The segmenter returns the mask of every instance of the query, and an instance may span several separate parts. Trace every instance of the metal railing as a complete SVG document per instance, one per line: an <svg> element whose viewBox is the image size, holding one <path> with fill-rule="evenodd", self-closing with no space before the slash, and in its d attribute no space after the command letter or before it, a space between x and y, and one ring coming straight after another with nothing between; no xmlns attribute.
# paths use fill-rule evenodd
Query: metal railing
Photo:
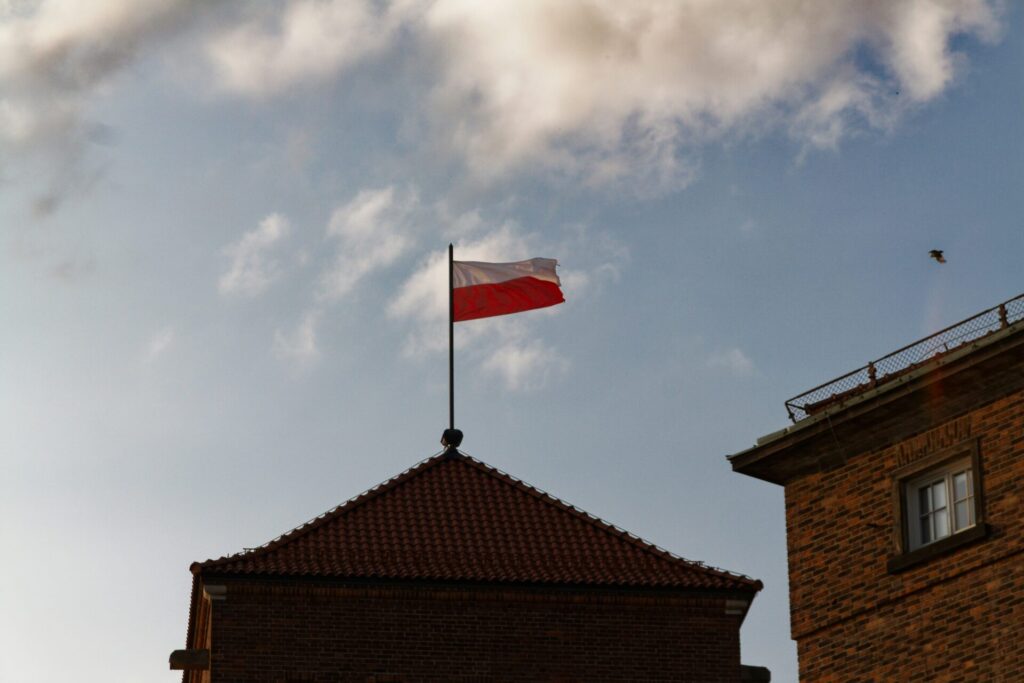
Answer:
<svg viewBox="0 0 1024 683"><path fill-rule="evenodd" d="M851 372L816 387L786 401L785 405L790 419L795 423L838 401L858 394L888 381L964 344L977 340L1024 318L1024 293L1005 302L904 347Z"/></svg>

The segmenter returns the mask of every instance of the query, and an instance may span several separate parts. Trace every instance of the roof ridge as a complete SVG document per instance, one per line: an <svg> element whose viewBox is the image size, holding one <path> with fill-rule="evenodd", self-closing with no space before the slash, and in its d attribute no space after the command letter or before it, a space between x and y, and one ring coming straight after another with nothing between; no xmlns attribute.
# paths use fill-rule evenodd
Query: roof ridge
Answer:
<svg viewBox="0 0 1024 683"><path fill-rule="evenodd" d="M745 580L754 585L759 584L762 588L764 583L747 575L731 571L699 561L685 558L605 520L581 508L480 460L466 453L460 453L468 462L492 476L497 475L497 479L562 510L614 537L655 556L662 560L680 562L695 570L712 573L734 580Z"/></svg>

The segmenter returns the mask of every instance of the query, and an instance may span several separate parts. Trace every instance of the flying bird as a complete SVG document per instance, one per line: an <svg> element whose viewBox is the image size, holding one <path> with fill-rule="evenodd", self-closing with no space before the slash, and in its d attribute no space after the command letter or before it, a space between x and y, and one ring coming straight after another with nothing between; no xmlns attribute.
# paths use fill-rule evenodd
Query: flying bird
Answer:
<svg viewBox="0 0 1024 683"><path fill-rule="evenodd" d="M933 249L929 251L929 256L934 259L939 263L942 264L946 263L946 259L945 259L943 254L943 250Z"/></svg>

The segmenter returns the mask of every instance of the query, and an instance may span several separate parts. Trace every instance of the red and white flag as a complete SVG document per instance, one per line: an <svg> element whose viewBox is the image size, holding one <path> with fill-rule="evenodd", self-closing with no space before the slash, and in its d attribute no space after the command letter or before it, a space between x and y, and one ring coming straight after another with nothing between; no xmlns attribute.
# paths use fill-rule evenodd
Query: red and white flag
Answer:
<svg viewBox="0 0 1024 683"><path fill-rule="evenodd" d="M453 261L452 283L453 291L453 320L457 322L514 313L551 306L565 301L556 272L557 260L544 258L534 258L524 261L509 263L495 263L460 261Z"/></svg>

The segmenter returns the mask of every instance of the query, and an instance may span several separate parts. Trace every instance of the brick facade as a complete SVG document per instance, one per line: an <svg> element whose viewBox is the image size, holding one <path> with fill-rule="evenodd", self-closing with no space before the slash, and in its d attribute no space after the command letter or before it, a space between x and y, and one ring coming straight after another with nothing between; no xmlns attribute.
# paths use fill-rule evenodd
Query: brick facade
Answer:
<svg viewBox="0 0 1024 683"><path fill-rule="evenodd" d="M1024 490L1024 392L1017 392L898 444L855 457L839 468L798 478L786 485L787 535L790 568L792 637L797 641L802 681L894 680L1024 680L1024 545L1024 515L1020 509ZM943 438L947 433L978 441L986 518L991 530L987 538L894 574L887 570L888 560L896 554L892 473L915 459L955 444Z"/></svg>
<svg viewBox="0 0 1024 683"><path fill-rule="evenodd" d="M886 384L870 385L834 399L794 426L761 439L756 447L730 457L734 470L785 486L792 638L796 640L802 682L889 681L1024 681L1024 528L1024 325L1019 323L913 367ZM927 524L916 498L938 478L961 470L967 462L977 485L974 523L914 545L909 526Z"/></svg>
<svg viewBox="0 0 1024 683"><path fill-rule="evenodd" d="M237 683L308 682L523 681L538 682L662 681L735 682L740 678L739 630L742 614L730 614L724 596L627 591L378 584L359 586L287 581L227 581L225 599L213 601L212 614L212 680Z"/></svg>

